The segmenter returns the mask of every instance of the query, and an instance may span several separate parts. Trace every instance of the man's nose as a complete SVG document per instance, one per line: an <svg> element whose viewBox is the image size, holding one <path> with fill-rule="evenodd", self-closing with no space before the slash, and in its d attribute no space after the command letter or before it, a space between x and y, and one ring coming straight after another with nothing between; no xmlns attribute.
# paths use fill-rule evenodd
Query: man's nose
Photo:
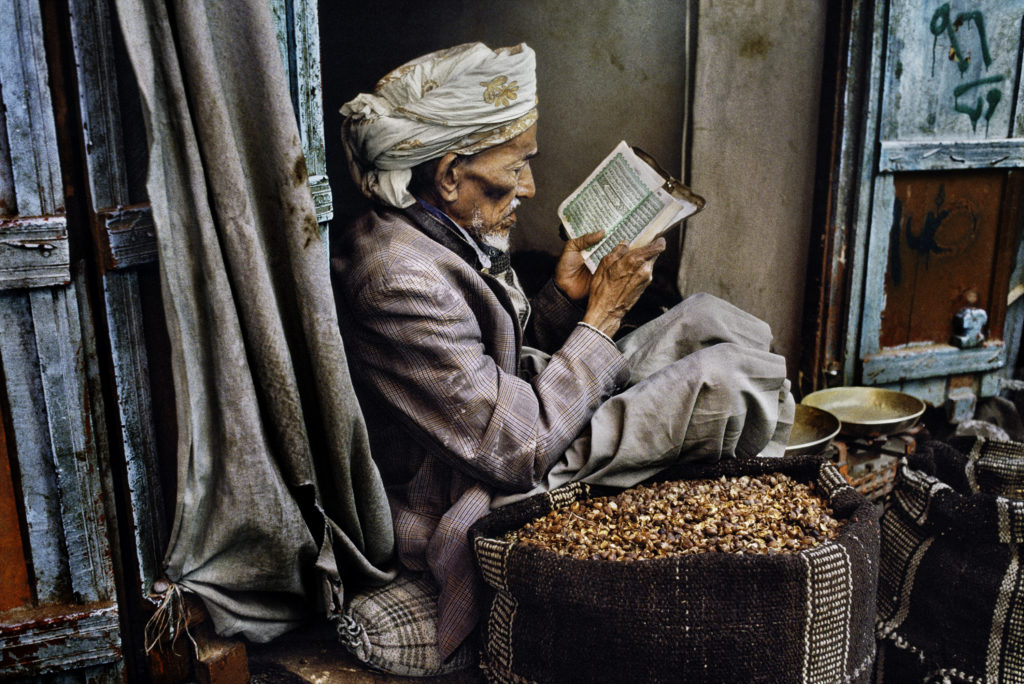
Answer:
<svg viewBox="0 0 1024 684"><path fill-rule="evenodd" d="M516 192L516 197L529 198L535 196L535 186L531 168L528 162L522 170L517 181Z"/></svg>

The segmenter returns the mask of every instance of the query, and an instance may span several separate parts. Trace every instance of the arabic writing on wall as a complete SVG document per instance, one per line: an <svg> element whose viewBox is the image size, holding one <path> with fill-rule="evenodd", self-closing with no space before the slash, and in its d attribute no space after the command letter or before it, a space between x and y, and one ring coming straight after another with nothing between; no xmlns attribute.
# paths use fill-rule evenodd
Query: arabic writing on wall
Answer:
<svg viewBox="0 0 1024 684"><path fill-rule="evenodd" d="M948 60L959 69L961 76L965 75L971 65L974 53L970 47L972 38L976 37L983 65L981 70L987 72L993 61L988 43L983 12L976 10L957 13L954 18L949 2L941 5L932 15L929 28L933 36L932 57L932 76L935 71L935 54L941 39L948 42ZM979 73L978 77L955 86L952 93L954 110L968 116L975 131L979 120L984 116L986 128L1003 96L1002 89L994 85L1005 81L1005 75L997 73L983 75ZM965 27L973 28L973 32L960 32ZM985 90L985 86L993 86Z"/></svg>

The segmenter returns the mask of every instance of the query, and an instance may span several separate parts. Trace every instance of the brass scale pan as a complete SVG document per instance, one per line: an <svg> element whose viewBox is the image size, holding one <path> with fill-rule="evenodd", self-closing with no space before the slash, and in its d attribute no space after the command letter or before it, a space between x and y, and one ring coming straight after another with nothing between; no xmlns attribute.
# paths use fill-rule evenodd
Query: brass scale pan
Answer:
<svg viewBox="0 0 1024 684"><path fill-rule="evenodd" d="M797 407L793 428L786 453L812 453L822 450L839 432L854 437L869 437L882 436L907 430L916 423L925 410L924 402L908 394L880 388L855 386L825 389L807 395Z"/></svg>

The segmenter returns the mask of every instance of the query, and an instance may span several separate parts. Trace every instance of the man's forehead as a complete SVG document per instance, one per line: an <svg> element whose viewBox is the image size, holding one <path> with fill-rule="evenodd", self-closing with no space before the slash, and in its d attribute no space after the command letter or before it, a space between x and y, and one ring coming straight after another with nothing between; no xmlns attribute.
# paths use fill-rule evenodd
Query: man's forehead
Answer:
<svg viewBox="0 0 1024 684"><path fill-rule="evenodd" d="M530 128L519 135L504 143L512 151L518 156L529 157L534 156L538 153L537 132L537 123Z"/></svg>
<svg viewBox="0 0 1024 684"><path fill-rule="evenodd" d="M536 123L528 129L517 136L499 144L467 157L478 163L493 163L502 164L530 158L537 155L538 149L536 134Z"/></svg>

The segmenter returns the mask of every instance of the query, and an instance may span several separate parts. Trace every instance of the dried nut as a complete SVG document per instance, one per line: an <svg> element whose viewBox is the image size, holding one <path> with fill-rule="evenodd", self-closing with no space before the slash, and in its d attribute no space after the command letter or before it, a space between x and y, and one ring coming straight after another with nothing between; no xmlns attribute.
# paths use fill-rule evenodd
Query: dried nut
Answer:
<svg viewBox="0 0 1024 684"><path fill-rule="evenodd" d="M777 554L800 551L836 537L842 524L832 517L828 503L813 491L813 485L802 484L781 473L762 476L667 482L649 486L639 486L616 495L575 502L527 524L506 537L580 559L603 560L638 560L704 552Z"/></svg>

